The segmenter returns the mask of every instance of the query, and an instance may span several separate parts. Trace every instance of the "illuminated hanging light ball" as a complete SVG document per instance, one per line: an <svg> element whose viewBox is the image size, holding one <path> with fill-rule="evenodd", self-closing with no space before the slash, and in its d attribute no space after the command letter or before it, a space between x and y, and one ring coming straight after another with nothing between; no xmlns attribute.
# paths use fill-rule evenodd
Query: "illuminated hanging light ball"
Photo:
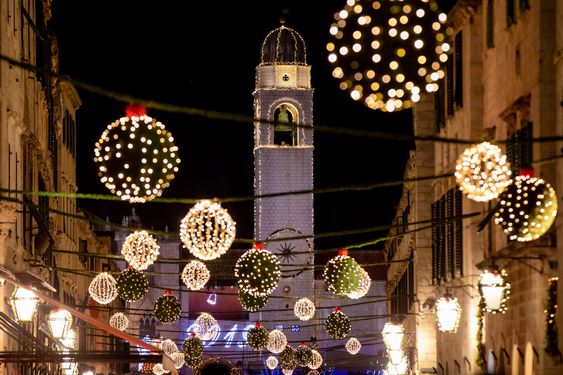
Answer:
<svg viewBox="0 0 563 375"><path fill-rule="evenodd" d="M97 302L101 304L107 304L111 302L116 298L118 294L116 281L112 275L106 272L102 272L95 277L91 282L88 289L91 297Z"/></svg>
<svg viewBox="0 0 563 375"><path fill-rule="evenodd" d="M271 352L275 354L281 353L287 344L287 340L286 336L282 331L278 330L272 330L269 334L268 344L267 345L267 349Z"/></svg>
<svg viewBox="0 0 563 375"><path fill-rule="evenodd" d="M296 350L289 345L286 345L283 350L279 353L279 359L280 367L282 367L282 369L294 369L297 365Z"/></svg>
<svg viewBox="0 0 563 375"><path fill-rule="evenodd" d="M170 355L173 353L178 352L178 347L174 341L170 339L166 339L162 342L161 347L161 348L166 354Z"/></svg>
<svg viewBox="0 0 563 375"><path fill-rule="evenodd" d="M268 296L255 296L251 294L241 291L239 291L239 299L243 308L248 311L255 312L260 310L267 304L268 300Z"/></svg>
<svg viewBox="0 0 563 375"><path fill-rule="evenodd" d="M200 364L202 359L204 348L202 341L197 337L193 334L189 337L183 342L182 350L184 354L185 364L189 367L193 368Z"/></svg>
<svg viewBox="0 0 563 375"><path fill-rule="evenodd" d="M361 347L361 343L356 338L352 337L346 342L345 347L348 352L353 355L357 354L360 351Z"/></svg>
<svg viewBox="0 0 563 375"><path fill-rule="evenodd" d="M162 375L168 372L166 371L161 363L157 363L159 364L155 364L152 371L154 375Z"/></svg>
<svg viewBox="0 0 563 375"><path fill-rule="evenodd" d="M160 322L165 323L172 323L179 319L181 312L181 304L176 297L173 296L171 291L166 290L163 296L159 297L155 303L154 308L155 315Z"/></svg>
<svg viewBox="0 0 563 375"><path fill-rule="evenodd" d="M537 239L546 233L552 225L557 215L558 206L556 192L550 185L543 180L539 178L527 176L517 176L514 181L505 192L500 195L499 207L495 214L495 222L501 225L504 232L511 241L527 242Z"/></svg>
<svg viewBox="0 0 563 375"><path fill-rule="evenodd" d="M201 262L196 260L192 260L185 266L181 275L182 280L184 283L190 290L195 291L202 289L208 281L210 277L210 273L205 264Z"/></svg>
<svg viewBox="0 0 563 375"><path fill-rule="evenodd" d="M121 118L108 125L95 145L94 154L94 161L98 166L98 175L102 183L113 193L122 199L131 203L143 203L161 195L163 190L167 187L177 171L180 160L177 153L179 149L174 144L174 139L171 133L166 130L163 124L148 116L142 115Z"/></svg>
<svg viewBox="0 0 563 375"><path fill-rule="evenodd" d="M149 284L147 276L142 271L138 271L131 267L129 267L121 272L116 281L117 285L118 294L120 298L126 301L133 302L140 300L149 290Z"/></svg>
<svg viewBox="0 0 563 375"><path fill-rule="evenodd" d="M109 321L110 326L111 326L121 331L125 331L128 327L130 323L129 319L128 318L124 313L119 312L112 315Z"/></svg>
<svg viewBox="0 0 563 375"><path fill-rule="evenodd" d="M213 339L219 332L219 326L217 320L211 315L207 313L203 313L194 321L193 331L200 339L205 341Z"/></svg>
<svg viewBox="0 0 563 375"><path fill-rule="evenodd" d="M329 260L324 269L323 274L324 281L327 285L329 290L333 292L337 295L346 295L358 289L362 277L361 268L357 262L352 258L348 256L348 251L344 249L340 249L337 256Z"/></svg>
<svg viewBox="0 0 563 375"><path fill-rule="evenodd" d="M351 322L349 318L343 313L339 307L337 307L334 312L329 315L325 321L325 328L328 334L334 339L343 339L348 335L351 330Z"/></svg>
<svg viewBox="0 0 563 375"><path fill-rule="evenodd" d="M486 202L496 198L512 183L510 165L507 160L507 158L499 147L488 142L482 142L482 143L466 148L459 157L456 163L455 173L456 181L461 191L466 194L471 199L478 202Z"/></svg>
<svg viewBox="0 0 563 375"><path fill-rule="evenodd" d="M286 368L282 368L282 373L285 375L292 375L294 370L295 369Z"/></svg>
<svg viewBox="0 0 563 375"><path fill-rule="evenodd" d="M152 236L145 229L140 231L137 231L127 236L122 247L121 253L132 268L141 271L147 269L158 258L160 247Z"/></svg>
<svg viewBox="0 0 563 375"><path fill-rule="evenodd" d="M360 283L357 289L347 294L346 296L352 299L357 299L361 298L367 294L371 285L371 279L367 271L365 271L362 267L361 272L362 270L362 276L360 280Z"/></svg>
<svg viewBox="0 0 563 375"><path fill-rule="evenodd" d="M153 373L153 369L155 365L155 363L150 363L146 362L142 364L140 372L145 373L151 374Z"/></svg>
<svg viewBox="0 0 563 375"><path fill-rule="evenodd" d="M306 367L310 364L313 359L313 356L311 348L305 345L305 343L300 343L302 344L296 348L294 354L298 366L302 367Z"/></svg>
<svg viewBox="0 0 563 375"><path fill-rule="evenodd" d="M495 314L496 312L505 313L507 309L507 302L509 298L511 284L508 281L508 275L505 269L500 270L495 266L488 269L485 269L480 276L480 279L478 285L478 289L481 296L485 302L485 311Z"/></svg>
<svg viewBox="0 0 563 375"><path fill-rule="evenodd" d="M323 361L322 355L316 350L314 349L311 350L312 354L312 357L310 362L308 365L309 368L313 370L315 370L319 368L322 365Z"/></svg>
<svg viewBox="0 0 563 375"><path fill-rule="evenodd" d="M278 362L277 358L273 356L269 356L266 360L266 364L269 369L272 370L274 369L278 366Z"/></svg>
<svg viewBox="0 0 563 375"><path fill-rule="evenodd" d="M437 300L436 307L436 316L439 330L446 333L456 333L459 325L462 310L457 298L449 294L446 294Z"/></svg>
<svg viewBox="0 0 563 375"><path fill-rule="evenodd" d="M217 258L226 253L231 246L235 238L236 230L236 224L232 219L226 209L222 208L219 203L208 200L201 200L193 206L182 220L180 227L180 237L186 249L196 257L205 260L212 260Z"/></svg>
<svg viewBox="0 0 563 375"><path fill-rule="evenodd" d="M170 355L172 360L174 361L174 365L176 369L179 369L183 367L185 363L184 353L179 351L175 352Z"/></svg>
<svg viewBox="0 0 563 375"><path fill-rule="evenodd" d="M262 327L260 322L257 322L255 327L250 329L247 334L247 342L248 346L254 350L260 351L266 348L269 341L269 332L266 328Z"/></svg>
<svg viewBox="0 0 563 375"><path fill-rule="evenodd" d="M316 311L315 306L313 302L307 298L301 298L295 303L294 308L294 313L296 317L303 321L306 321L314 317Z"/></svg>
<svg viewBox="0 0 563 375"><path fill-rule="evenodd" d="M281 268L280 263L276 256L269 251L264 249L264 243L255 243L252 248L244 253L237 261L235 265L235 275L240 290L257 297L262 297L267 296L276 288L281 275Z"/></svg>
<svg viewBox="0 0 563 375"><path fill-rule="evenodd" d="M320 373L314 369L312 370L311 370L306 374L309 375L320 375Z"/></svg>
<svg viewBox="0 0 563 375"><path fill-rule="evenodd" d="M348 92L353 100L361 101L370 108L390 112L412 107L413 103L418 102L423 91L434 92L438 89L437 81L445 76L443 65L447 61L450 48L445 33L451 34L452 29L445 30L446 14L439 12L436 1L403 1L349 0L344 8L334 15L335 22L331 24L329 31L332 39L327 43L328 59L334 68L332 72L333 77L340 81L340 88Z"/></svg>

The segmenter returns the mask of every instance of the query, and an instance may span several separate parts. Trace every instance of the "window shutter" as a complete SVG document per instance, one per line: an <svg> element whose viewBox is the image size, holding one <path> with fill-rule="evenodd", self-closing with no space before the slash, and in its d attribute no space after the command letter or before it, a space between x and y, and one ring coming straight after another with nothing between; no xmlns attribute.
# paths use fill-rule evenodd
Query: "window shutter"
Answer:
<svg viewBox="0 0 563 375"><path fill-rule="evenodd" d="M445 219L448 221L445 227L446 231L446 237L445 235L446 244L446 255L447 263L446 278L455 278L455 251L454 243L455 245L454 228L454 189L449 189L446 194L446 212Z"/></svg>
<svg viewBox="0 0 563 375"><path fill-rule="evenodd" d="M438 218L439 222L438 231L438 276L439 280L446 280L446 266L445 262L446 246L445 236L446 232L446 228L444 224L445 210L445 200L443 195L438 202Z"/></svg>
<svg viewBox="0 0 563 375"><path fill-rule="evenodd" d="M506 17L507 27L509 27L514 23L516 22L515 11L515 7L514 0L506 0Z"/></svg>
<svg viewBox="0 0 563 375"><path fill-rule="evenodd" d="M446 106L447 116L452 116L454 112L454 102L453 98L454 94L454 74L453 55L450 54L448 59L446 63L446 77L445 75L446 83Z"/></svg>
<svg viewBox="0 0 563 375"><path fill-rule="evenodd" d="M463 276L463 234L462 225L463 221L461 217L463 213L462 202L462 193L460 189L455 189L454 208L454 215L457 217L454 223L455 227L454 229L455 237L455 267L456 275Z"/></svg>
<svg viewBox="0 0 563 375"><path fill-rule="evenodd" d="M414 301L415 288L414 281L414 259L409 260L408 273L408 305L410 309L410 307Z"/></svg>
<svg viewBox="0 0 563 375"><path fill-rule="evenodd" d="M531 141L533 137L533 133L532 122L524 122L520 130L520 153L521 151L520 160L520 167L531 167L533 160L533 144Z"/></svg>
<svg viewBox="0 0 563 375"><path fill-rule="evenodd" d="M455 105L458 107L463 107L463 42L462 31L460 31L456 34L455 39L454 53L455 59L455 65L454 96Z"/></svg>
<svg viewBox="0 0 563 375"><path fill-rule="evenodd" d="M488 0L487 5L487 28L486 32L487 46L489 48L493 48L494 46L494 0Z"/></svg>
<svg viewBox="0 0 563 375"><path fill-rule="evenodd" d="M432 284L438 284L438 225L438 206L437 201L431 205L432 229Z"/></svg>

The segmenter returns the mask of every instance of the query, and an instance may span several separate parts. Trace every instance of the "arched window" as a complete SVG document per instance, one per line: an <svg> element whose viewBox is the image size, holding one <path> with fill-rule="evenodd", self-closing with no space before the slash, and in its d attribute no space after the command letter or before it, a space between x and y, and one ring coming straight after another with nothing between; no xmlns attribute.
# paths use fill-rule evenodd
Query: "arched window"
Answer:
<svg viewBox="0 0 563 375"><path fill-rule="evenodd" d="M278 145L287 146L293 146L297 145L297 136L296 125L294 115L290 107L286 104L282 104L275 110L274 115L274 144Z"/></svg>

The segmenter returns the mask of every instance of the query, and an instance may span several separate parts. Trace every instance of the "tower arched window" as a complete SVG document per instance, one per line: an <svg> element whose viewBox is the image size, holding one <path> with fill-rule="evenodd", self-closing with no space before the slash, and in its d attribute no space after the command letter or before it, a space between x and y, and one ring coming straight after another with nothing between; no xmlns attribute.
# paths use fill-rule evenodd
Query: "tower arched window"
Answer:
<svg viewBox="0 0 563 375"><path fill-rule="evenodd" d="M293 113L287 104L282 104L275 110L274 115L274 144L284 146L293 146L297 145L297 136L296 125Z"/></svg>

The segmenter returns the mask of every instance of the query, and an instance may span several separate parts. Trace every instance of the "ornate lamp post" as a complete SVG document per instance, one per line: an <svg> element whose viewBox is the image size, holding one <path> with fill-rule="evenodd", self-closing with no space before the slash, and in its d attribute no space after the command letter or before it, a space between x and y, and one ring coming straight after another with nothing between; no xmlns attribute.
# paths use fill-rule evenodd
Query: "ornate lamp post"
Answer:
<svg viewBox="0 0 563 375"><path fill-rule="evenodd" d="M10 301L15 317L18 322L29 322L33 320L37 307L39 301L35 293L27 289L17 287Z"/></svg>

